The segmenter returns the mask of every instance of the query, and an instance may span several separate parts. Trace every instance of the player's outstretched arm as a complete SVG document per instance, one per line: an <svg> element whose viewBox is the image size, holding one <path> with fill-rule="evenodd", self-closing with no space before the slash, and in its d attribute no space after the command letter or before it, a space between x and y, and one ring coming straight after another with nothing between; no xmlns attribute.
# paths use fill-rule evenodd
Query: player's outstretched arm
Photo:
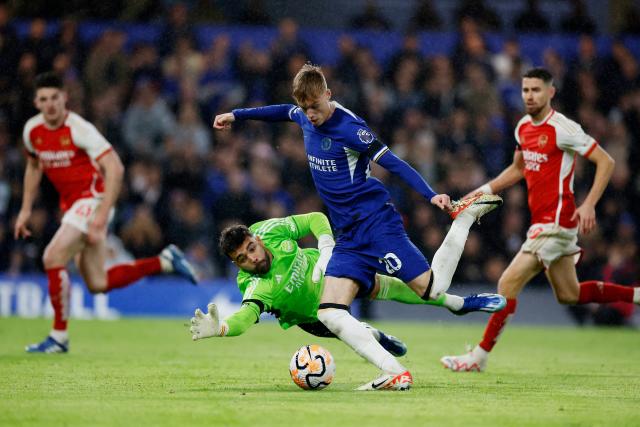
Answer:
<svg viewBox="0 0 640 427"><path fill-rule="evenodd" d="M41 179L42 179L42 170L36 157L28 156L23 183L23 195L21 208L15 223L14 230L14 238L17 239L22 237L25 238L30 236L31 232L28 228L28 222L31 215L33 203L36 197Z"/></svg>
<svg viewBox="0 0 640 427"><path fill-rule="evenodd" d="M230 112L231 113L226 113L220 114L215 116L213 124L213 129L223 130L227 130L231 129L231 125L235 120L234 114Z"/></svg>
<svg viewBox="0 0 640 427"><path fill-rule="evenodd" d="M450 196L444 194L437 194L416 170L403 160L399 158L389 150L387 149L378 156L376 162L391 172L402 178L410 186L433 204L443 210L451 210ZM376 143L382 147L381 143L375 141L371 144L372 150L376 149Z"/></svg>
<svg viewBox="0 0 640 427"><path fill-rule="evenodd" d="M235 313L223 320L220 319L217 307L214 303L209 303L207 307L209 311L205 314L198 308L191 319L191 323L190 332L194 341L205 338L213 337L236 336L243 334L247 330L259 320L260 310L254 303L246 303Z"/></svg>
<svg viewBox="0 0 640 427"><path fill-rule="evenodd" d="M522 153L519 149L515 151L512 164L503 170L497 177L480 187L466 194L462 199L467 199L475 196L479 194L496 194L520 181L524 176L524 161Z"/></svg>
<svg viewBox="0 0 640 427"><path fill-rule="evenodd" d="M600 199L609 181L615 166L615 162L607 152L598 145L587 158L592 162L596 164L596 172L592 186L587 196L581 206L577 208L573 215L572 220L578 219L579 227L579 231L585 234L590 233L594 228L596 224L595 206Z"/></svg>
<svg viewBox="0 0 640 427"><path fill-rule="evenodd" d="M205 314L198 308L195 310L194 317L191 318L191 323L190 332L194 341L199 339L224 336L227 334L228 328L226 322L220 320L217 307L214 303L209 303L207 307L208 312Z"/></svg>
<svg viewBox="0 0 640 427"><path fill-rule="evenodd" d="M261 107L241 109L235 109L231 112L218 115L214 118L213 128L219 130L230 129L232 123L237 121L252 120L257 120L271 122L293 121L292 114L297 107L291 104L283 104L279 105L273 105Z"/></svg>

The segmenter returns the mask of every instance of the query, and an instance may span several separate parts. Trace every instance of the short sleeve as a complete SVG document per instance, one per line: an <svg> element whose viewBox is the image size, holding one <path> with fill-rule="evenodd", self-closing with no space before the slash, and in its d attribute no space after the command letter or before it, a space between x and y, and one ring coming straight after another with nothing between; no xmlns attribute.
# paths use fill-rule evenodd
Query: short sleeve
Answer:
<svg viewBox="0 0 640 427"><path fill-rule="evenodd" d="M96 160L111 150L111 146L101 133L97 130L95 126L87 121L76 115L75 115L69 119L69 125L71 129L73 141L76 146L86 151L90 158Z"/></svg>
<svg viewBox="0 0 640 427"><path fill-rule="evenodd" d="M555 125L556 130L557 146L562 150L577 153L586 158L597 146L597 141L589 135L585 133L580 125L568 119L565 119Z"/></svg>
<svg viewBox="0 0 640 427"><path fill-rule="evenodd" d="M33 147L33 143L31 140L31 133L35 126L35 118L31 118L25 125L23 131L23 142L25 149L29 155L33 157L37 155L34 148Z"/></svg>
<svg viewBox="0 0 640 427"><path fill-rule="evenodd" d="M514 130L514 137L516 141L517 145L516 149L520 149L521 142L520 137L520 131L523 125L531 120L529 115L525 115L524 117L520 119L516 126Z"/></svg>

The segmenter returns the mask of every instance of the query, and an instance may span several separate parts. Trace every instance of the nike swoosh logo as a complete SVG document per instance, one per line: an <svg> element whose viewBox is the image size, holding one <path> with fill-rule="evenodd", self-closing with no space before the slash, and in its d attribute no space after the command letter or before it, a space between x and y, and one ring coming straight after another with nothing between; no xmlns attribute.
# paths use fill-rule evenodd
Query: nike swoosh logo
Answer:
<svg viewBox="0 0 640 427"><path fill-rule="evenodd" d="M385 379L378 383L372 382L372 388L376 389L383 385L387 382L387 379Z"/></svg>

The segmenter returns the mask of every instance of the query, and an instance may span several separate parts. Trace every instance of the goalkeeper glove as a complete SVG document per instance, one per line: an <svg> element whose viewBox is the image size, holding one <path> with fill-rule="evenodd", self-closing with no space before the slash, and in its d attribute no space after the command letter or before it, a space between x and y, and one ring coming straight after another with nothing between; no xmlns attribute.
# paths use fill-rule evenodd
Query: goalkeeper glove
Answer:
<svg viewBox="0 0 640 427"><path fill-rule="evenodd" d="M226 335L229 328L225 320L220 321L217 306L213 303L209 303L207 307L209 312L205 315L199 308L195 310L194 317L191 318L191 324L190 331L194 341L199 339L211 337L221 337Z"/></svg>
<svg viewBox="0 0 640 427"><path fill-rule="evenodd" d="M312 282L319 282L322 276L325 272L329 261L332 255L332 252L335 245L335 242L332 236L328 234L323 234L318 237L318 248L320 251L320 255L316 264L313 270L312 277Z"/></svg>

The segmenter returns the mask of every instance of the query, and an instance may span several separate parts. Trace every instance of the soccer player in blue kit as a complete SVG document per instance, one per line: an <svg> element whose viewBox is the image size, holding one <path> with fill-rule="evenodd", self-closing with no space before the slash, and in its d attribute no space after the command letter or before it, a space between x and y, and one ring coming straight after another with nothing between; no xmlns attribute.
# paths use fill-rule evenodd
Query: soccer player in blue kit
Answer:
<svg viewBox="0 0 640 427"><path fill-rule="evenodd" d="M483 215L501 204L501 198L493 195L480 195L464 201L451 203L449 195L436 193L413 168L394 154L380 141L361 118L332 99L321 68L308 63L303 66L293 80L293 97L298 105L287 104L235 110L215 116L214 129L229 129L232 122L252 119L272 122L293 121L302 128L305 147L315 186L328 209L337 239L331 257L322 268L325 274L324 288L317 316L324 325L357 353L382 371L381 376L361 386L357 390L406 390L413 384L410 372L378 343L364 326L349 313L349 306L355 297L370 292L377 271L400 278L418 295L426 300L445 299L443 306L464 310L462 297L446 294L472 224ZM402 179L431 203L448 212L454 220L441 246L435 254L432 269L423 255L408 238L399 214L391 203L389 193L380 181L370 176L370 161L374 161ZM504 298L495 294L481 294L469 300L475 304L474 309L492 312L502 309L505 304ZM326 242L326 246L333 246L335 242Z"/></svg>

